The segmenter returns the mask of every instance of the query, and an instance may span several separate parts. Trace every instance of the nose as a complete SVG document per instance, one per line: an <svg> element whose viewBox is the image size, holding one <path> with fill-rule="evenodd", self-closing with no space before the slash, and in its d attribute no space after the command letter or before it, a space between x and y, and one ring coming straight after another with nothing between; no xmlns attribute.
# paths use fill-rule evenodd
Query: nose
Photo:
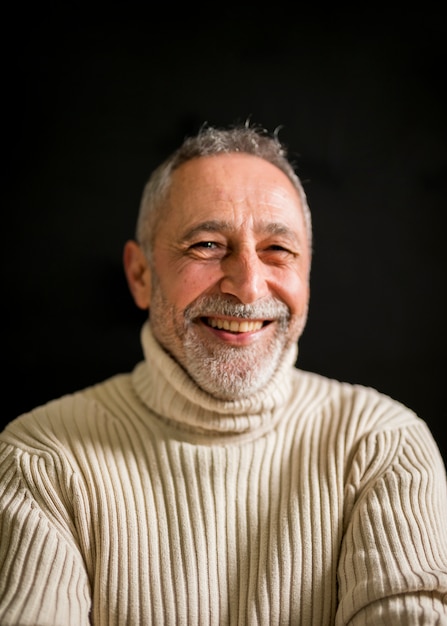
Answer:
<svg viewBox="0 0 447 626"><path fill-rule="evenodd" d="M223 277L220 282L220 289L223 294L229 294L236 297L242 304L250 304L268 295L267 269L255 251L245 250L243 251L232 251L222 262Z"/></svg>

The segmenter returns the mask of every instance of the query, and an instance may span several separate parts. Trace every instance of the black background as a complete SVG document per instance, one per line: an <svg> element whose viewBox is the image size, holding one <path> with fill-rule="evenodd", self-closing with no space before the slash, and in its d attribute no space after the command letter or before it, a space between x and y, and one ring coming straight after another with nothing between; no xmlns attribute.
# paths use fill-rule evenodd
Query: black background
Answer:
<svg viewBox="0 0 447 626"><path fill-rule="evenodd" d="M101 12L65 3L62 10L18 7L3 23L3 92L2 245L4 404L3 423L38 404L129 369L140 359L139 330L144 317L135 307L127 291L121 261L124 241L132 236L142 189L151 169L204 121L220 125L249 119L273 131L277 126L304 183L313 215L315 244L309 323L300 342L299 366L342 380L373 386L412 407L429 425L447 460L445 409L446 310L445 305L446 108L446 29L444 17L426 5L404 10L364 8L357 14L337 6L273 5L267 8L215 5L148 8L110 2Z"/></svg>

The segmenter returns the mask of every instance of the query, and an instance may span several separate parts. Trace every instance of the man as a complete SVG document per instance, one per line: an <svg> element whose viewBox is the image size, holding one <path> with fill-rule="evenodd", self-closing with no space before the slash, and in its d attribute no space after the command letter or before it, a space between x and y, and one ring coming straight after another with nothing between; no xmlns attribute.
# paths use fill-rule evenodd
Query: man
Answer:
<svg viewBox="0 0 447 626"><path fill-rule="evenodd" d="M152 174L143 195L135 239L124 246L124 269L136 305L151 312L141 334L145 358L132 372L41 406L11 423L0 436L1 504L0 623L77 625L272 624L447 624L447 494L445 466L426 424L407 408L372 389L342 383L296 369L297 343L307 319L311 257L311 220L304 191L277 138L256 127L245 126L219 130L208 126L186 142Z"/></svg>

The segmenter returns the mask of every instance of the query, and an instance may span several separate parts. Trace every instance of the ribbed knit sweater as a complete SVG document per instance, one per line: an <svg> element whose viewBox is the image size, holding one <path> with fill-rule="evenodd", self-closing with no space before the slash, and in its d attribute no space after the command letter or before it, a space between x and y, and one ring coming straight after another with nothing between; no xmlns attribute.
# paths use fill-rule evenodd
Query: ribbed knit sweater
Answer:
<svg viewBox="0 0 447 626"><path fill-rule="evenodd" d="M380 625L447 624L447 494L445 466L426 424L406 407L370 388L340 382L295 368L296 348L290 349L273 381L257 395L240 401L218 401L197 388L183 370L159 347L146 323L141 331L145 358L133 371L46 404L10 423L0 436L0 625L119 626L223 625Z"/></svg>

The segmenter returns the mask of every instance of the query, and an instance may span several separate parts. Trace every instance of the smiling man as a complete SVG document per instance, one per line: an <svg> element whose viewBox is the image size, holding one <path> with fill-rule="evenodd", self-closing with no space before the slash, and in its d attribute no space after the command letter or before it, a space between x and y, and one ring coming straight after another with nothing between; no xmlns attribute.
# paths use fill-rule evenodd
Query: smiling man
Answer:
<svg viewBox="0 0 447 626"><path fill-rule="evenodd" d="M221 399L234 399L250 395L263 387L277 369L285 350L296 343L305 325L309 296L310 244L300 194L285 173L272 164L256 156L236 153L191 159L173 172L171 185L163 206L163 219L156 228L152 253L148 255L134 242L127 242L124 260L129 285L138 306L150 310L152 332L161 345L177 360L202 389Z"/></svg>
<svg viewBox="0 0 447 626"><path fill-rule="evenodd" d="M311 217L304 190L277 136L250 125L221 129L206 127L185 142L153 172L143 192L135 239L124 244L124 271L136 305L149 313L140 334L145 359L130 372L53 401L17 418L0 435L0 621L1 625L189 625L296 625L447 624L447 491L445 467L427 425L408 408L373 389L332 380L297 368L298 342L307 321L312 244Z"/></svg>

